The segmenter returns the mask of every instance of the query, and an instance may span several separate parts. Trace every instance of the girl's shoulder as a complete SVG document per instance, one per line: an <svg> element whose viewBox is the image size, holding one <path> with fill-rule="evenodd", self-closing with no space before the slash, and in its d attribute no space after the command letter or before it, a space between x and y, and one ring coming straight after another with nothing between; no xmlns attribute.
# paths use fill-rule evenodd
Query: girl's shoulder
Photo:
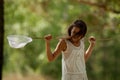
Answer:
<svg viewBox="0 0 120 80"><path fill-rule="evenodd" d="M63 51L66 50L67 46L66 39L59 39L59 43L60 45L63 49Z"/></svg>
<svg viewBox="0 0 120 80"><path fill-rule="evenodd" d="M68 46L66 45L70 43L70 40L66 39L61 39L58 41L62 44Z"/></svg>
<svg viewBox="0 0 120 80"><path fill-rule="evenodd" d="M69 40L65 39L59 39L59 42L62 43L67 44L65 43Z"/></svg>

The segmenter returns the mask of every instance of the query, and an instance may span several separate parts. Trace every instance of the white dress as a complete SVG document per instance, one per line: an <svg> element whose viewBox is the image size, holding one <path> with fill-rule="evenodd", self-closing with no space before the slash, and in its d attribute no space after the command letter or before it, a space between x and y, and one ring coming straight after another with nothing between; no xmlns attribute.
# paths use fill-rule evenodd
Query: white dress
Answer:
<svg viewBox="0 0 120 80"><path fill-rule="evenodd" d="M70 41L66 40L65 41L67 45L67 47L66 51L62 52L62 80L88 80L87 77L85 64L84 55L84 41L82 38L80 41L80 46L78 47L74 46Z"/></svg>

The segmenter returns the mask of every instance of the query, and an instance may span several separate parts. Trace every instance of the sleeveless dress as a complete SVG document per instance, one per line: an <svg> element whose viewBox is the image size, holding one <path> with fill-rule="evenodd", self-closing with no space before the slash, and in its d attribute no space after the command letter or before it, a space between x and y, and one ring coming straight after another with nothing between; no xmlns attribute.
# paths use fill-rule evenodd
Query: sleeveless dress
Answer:
<svg viewBox="0 0 120 80"><path fill-rule="evenodd" d="M65 41L67 45L67 47L66 51L63 51L62 54L62 80L88 80L86 72L85 60L84 59L84 41L82 38L80 41L80 46L78 47L74 46L70 41L66 40Z"/></svg>

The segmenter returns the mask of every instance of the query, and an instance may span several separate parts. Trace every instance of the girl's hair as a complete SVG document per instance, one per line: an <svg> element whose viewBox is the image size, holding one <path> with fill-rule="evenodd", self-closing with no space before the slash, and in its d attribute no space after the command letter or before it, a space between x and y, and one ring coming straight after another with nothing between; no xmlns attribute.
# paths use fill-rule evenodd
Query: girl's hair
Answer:
<svg viewBox="0 0 120 80"><path fill-rule="evenodd" d="M85 35L87 31L87 27L84 21L80 20L75 20L69 27L67 33L68 31L68 35L71 36L71 31L73 27L77 27L81 29L80 30L77 34L74 35L78 35L82 37L82 39Z"/></svg>

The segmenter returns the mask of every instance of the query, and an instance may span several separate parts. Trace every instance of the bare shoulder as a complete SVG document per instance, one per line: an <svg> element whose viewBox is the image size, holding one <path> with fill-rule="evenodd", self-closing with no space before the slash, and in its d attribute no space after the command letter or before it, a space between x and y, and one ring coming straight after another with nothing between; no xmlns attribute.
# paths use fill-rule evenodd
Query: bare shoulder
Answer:
<svg viewBox="0 0 120 80"><path fill-rule="evenodd" d="M64 51L65 51L67 47L65 40L66 39L60 39L59 42L58 46L59 44L59 48L61 48L63 52Z"/></svg>
<svg viewBox="0 0 120 80"><path fill-rule="evenodd" d="M65 39L59 39L59 42L63 44L63 43L66 44Z"/></svg>

